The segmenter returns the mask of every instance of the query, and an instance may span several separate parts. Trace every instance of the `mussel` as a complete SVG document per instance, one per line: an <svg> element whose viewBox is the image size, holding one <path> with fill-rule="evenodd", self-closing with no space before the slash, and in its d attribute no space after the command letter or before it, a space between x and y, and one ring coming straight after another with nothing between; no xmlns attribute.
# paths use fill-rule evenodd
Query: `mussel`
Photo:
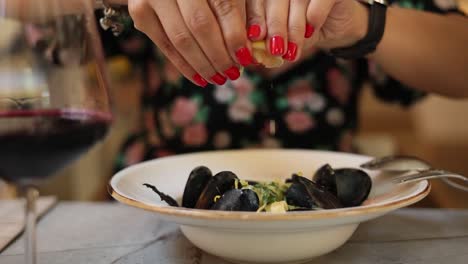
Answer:
<svg viewBox="0 0 468 264"><path fill-rule="evenodd" d="M182 206L188 208L194 208L201 194L212 177L212 173L210 169L204 166L199 166L192 170L190 174L186 183L183 195L182 202Z"/></svg>
<svg viewBox="0 0 468 264"><path fill-rule="evenodd" d="M368 198L372 185L372 181L368 174L362 170L349 168L338 169L334 170L328 164L319 169L313 177L313 181L317 183L322 188L326 189L336 196L344 207L351 207L361 205L364 200Z"/></svg>
<svg viewBox="0 0 468 264"><path fill-rule="evenodd" d="M223 195L228 190L234 189L235 181L239 178L232 172L228 171L220 172L211 178L206 185L199 197L195 205L195 209L209 209L213 206L215 197Z"/></svg>
<svg viewBox="0 0 468 264"><path fill-rule="evenodd" d="M343 207L337 197L325 189L320 187L314 182L306 178L294 174L291 180L292 184L291 185L286 192L286 200L288 204L301 208L310 209L334 209Z"/></svg>
<svg viewBox="0 0 468 264"><path fill-rule="evenodd" d="M335 170L335 177L337 192L337 196L342 203L346 207L351 207L361 205L367 198L370 192L372 185L371 179L367 173L358 169L354 169L346 168L344 169L339 169Z"/></svg>
<svg viewBox="0 0 468 264"><path fill-rule="evenodd" d="M256 193L249 189L233 189L224 193L220 199L213 205L211 209L215 210L230 211L249 211L256 212L259 208L259 199Z"/></svg>

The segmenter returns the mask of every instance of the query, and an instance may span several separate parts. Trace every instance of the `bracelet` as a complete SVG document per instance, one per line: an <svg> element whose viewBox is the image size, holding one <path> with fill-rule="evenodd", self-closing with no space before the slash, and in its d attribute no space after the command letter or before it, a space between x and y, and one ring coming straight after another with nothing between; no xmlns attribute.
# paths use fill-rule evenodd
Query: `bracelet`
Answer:
<svg viewBox="0 0 468 264"><path fill-rule="evenodd" d="M106 0L95 0L98 7L102 8L103 12L103 17L99 20L101 28L105 31L111 30L114 36L120 36L124 32L126 28L126 24L131 20L127 10L121 7L115 7L108 4Z"/></svg>

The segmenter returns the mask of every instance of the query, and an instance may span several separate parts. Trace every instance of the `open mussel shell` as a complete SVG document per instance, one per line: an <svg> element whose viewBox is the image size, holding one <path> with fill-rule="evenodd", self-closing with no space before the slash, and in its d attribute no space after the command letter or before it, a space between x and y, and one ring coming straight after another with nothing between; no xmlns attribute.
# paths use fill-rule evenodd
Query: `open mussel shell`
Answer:
<svg viewBox="0 0 468 264"><path fill-rule="evenodd" d="M232 172L228 171L224 171L217 174L210 179L203 190L198 199L195 206L196 209L209 209L213 206L214 202L214 198L217 196L222 196L225 192L229 190L234 189L235 180L239 178Z"/></svg>
<svg viewBox="0 0 468 264"><path fill-rule="evenodd" d="M313 181L319 185L320 186L324 188L328 191L335 195L337 195L337 190L335 178L335 172L333 168L328 164L325 165L318 169L313 177Z"/></svg>
<svg viewBox="0 0 468 264"><path fill-rule="evenodd" d="M335 178L337 192L337 196L340 201L345 207L349 207L358 206L362 204L367 198L370 192L372 185L372 181L367 173L358 169L344 168L335 170L334 178Z"/></svg>
<svg viewBox="0 0 468 264"><path fill-rule="evenodd" d="M212 177L212 173L210 169L204 166L199 166L192 170L190 174L186 183L183 195L182 202L182 206L188 208L194 208L201 194Z"/></svg>
<svg viewBox="0 0 468 264"><path fill-rule="evenodd" d="M254 212L259 209L259 200L257 195L254 191L247 189L241 190L243 189L233 189L224 193L222 197L215 203L211 209L215 210L230 211L249 211Z"/></svg>
<svg viewBox="0 0 468 264"><path fill-rule="evenodd" d="M292 183L286 192L286 200L288 204L302 208L315 209L334 209L343 207L337 197L328 191L322 188L312 181L306 178L300 176L294 175L292 178Z"/></svg>

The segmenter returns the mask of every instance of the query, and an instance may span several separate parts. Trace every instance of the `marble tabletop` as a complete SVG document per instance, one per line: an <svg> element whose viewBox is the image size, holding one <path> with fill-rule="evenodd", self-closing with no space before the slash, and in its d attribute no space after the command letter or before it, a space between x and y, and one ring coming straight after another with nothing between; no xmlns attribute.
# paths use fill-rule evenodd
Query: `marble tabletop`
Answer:
<svg viewBox="0 0 468 264"><path fill-rule="evenodd" d="M109 264L113 263L124 264L227 264L223 260L205 253L196 248L187 241L174 224L159 221L155 214L116 203L85 203L61 202L39 221L38 228L38 250L39 264L78 263ZM440 263L461 264L468 263L468 210L407 209L403 209L361 225L351 239L339 249L310 263L331 263L362 264L366 263L391 264L401 263L424 264ZM23 236L0 253L0 264L23 263Z"/></svg>

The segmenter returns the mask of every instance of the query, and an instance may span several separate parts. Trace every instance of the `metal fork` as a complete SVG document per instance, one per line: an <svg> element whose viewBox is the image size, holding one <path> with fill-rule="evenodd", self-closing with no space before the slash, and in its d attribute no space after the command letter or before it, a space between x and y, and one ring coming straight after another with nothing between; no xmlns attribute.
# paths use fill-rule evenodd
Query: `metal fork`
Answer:
<svg viewBox="0 0 468 264"><path fill-rule="evenodd" d="M413 172L410 172L406 174L392 179L391 181L397 184L408 183L414 182L417 181L438 178L454 178L462 180L468 183L468 178L462 175L443 170L431 169L427 170L425 170Z"/></svg>
<svg viewBox="0 0 468 264"><path fill-rule="evenodd" d="M430 179L439 178L448 185L452 187L463 191L468 192L468 188L451 180L453 178L461 180L468 184L468 178L462 175L447 171L431 168L430 164L427 162L415 157L405 156L389 156L387 157L377 158L365 163L360 166L363 168L369 170L374 170L398 173L404 173L403 175L391 179L389 183L400 184Z"/></svg>

